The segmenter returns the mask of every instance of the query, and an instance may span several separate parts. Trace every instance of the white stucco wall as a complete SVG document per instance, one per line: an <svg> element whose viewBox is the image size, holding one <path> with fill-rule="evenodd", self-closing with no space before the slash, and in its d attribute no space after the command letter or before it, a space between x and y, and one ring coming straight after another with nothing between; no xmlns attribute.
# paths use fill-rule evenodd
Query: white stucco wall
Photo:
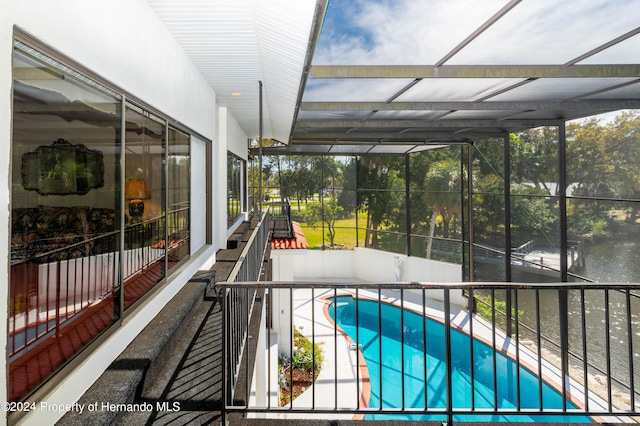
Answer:
<svg viewBox="0 0 640 426"><path fill-rule="evenodd" d="M274 281L308 281L329 280L346 281L353 280L377 283L410 282L445 283L456 283L462 281L462 270L461 265L408 256L366 248L357 248L353 250L328 250L324 251L314 250L274 250L271 255L273 263L272 268ZM462 306L466 306L466 300L460 290L452 291L451 298L452 303ZM428 291L429 296L436 300L443 300L443 294L441 290ZM399 261L399 272L395 267ZM400 277L395 279L398 272Z"/></svg>
<svg viewBox="0 0 640 426"><path fill-rule="evenodd" d="M242 159L247 161L248 156L247 135L226 107L219 107L217 113L219 128L218 126L217 149L216 154L221 160L219 169L214 172L218 182L223 182L223 185L219 185L217 189L224 202L217 206L216 209L219 213L224 215L224 220L216 224L216 233L219 237L220 244L225 244L226 240L241 223L245 218L241 217L235 223L228 227L226 222L227 206L227 153L230 152Z"/></svg>
<svg viewBox="0 0 640 426"><path fill-rule="evenodd" d="M245 131L240 126L232 114L227 114L226 118L227 120L227 150L231 152L240 158L246 161L248 157L248 137Z"/></svg>
<svg viewBox="0 0 640 426"><path fill-rule="evenodd" d="M400 278L396 281L405 282L419 282L452 283L463 281L461 265L408 256L367 248L356 248L352 250L272 250L274 280L283 281L345 278L371 282L396 282L395 259L400 260Z"/></svg>
<svg viewBox="0 0 640 426"><path fill-rule="evenodd" d="M462 267L456 264L397 254L366 248L356 248L354 251L357 269L356 276L364 281L383 282L395 282L395 262L397 257L401 262L399 282L424 282L449 283L462 281Z"/></svg>
<svg viewBox="0 0 640 426"><path fill-rule="evenodd" d="M103 1L67 0L56 2L45 0L0 0L0 200L4 214L0 214L0 249L0 257L8 260L10 241L9 211L10 193L11 159L11 72L14 25L61 54L71 58L96 75L212 141L216 140L216 95L144 0L117 0ZM107 342L84 359L81 365L58 386L45 396L43 400L54 403L73 403L176 293L197 270L212 265L218 245L214 244L195 253L190 262L182 266L167 285L133 314L126 317L122 325ZM192 193L194 200L194 227L204 227L205 184L205 146L198 141L194 146ZM0 262L0 281L4 284L0 294L0 306L7 312L9 275L8 262ZM61 414L37 411L24 418L25 424L53 424ZM7 316L0 316L0 345L6 354L7 330ZM220 170L226 163L226 146L225 156L213 156L213 170ZM226 223L226 212L213 209L213 223ZM205 229L193 229L195 244L200 245L204 240ZM225 193L214 195L212 206L222 205L226 199ZM0 370L0 382L7 384L6 360ZM7 401L6 386L0 386L0 401ZM214 179L211 185L220 186L219 182ZM7 422L3 415L0 423Z"/></svg>
<svg viewBox="0 0 640 426"><path fill-rule="evenodd" d="M304 289L304 282L329 282L334 281L344 283L356 282L387 283L399 282L399 288L402 282L445 283L456 283L462 281L462 269L460 265L407 256L384 251L365 248L357 248L353 250L275 250L271 251L273 281L298 282ZM278 352L285 354L290 353L291 347L291 313L290 290L272 289L273 316L272 325L278 337ZM467 308L467 299L459 289L453 289L450 293L451 304ZM444 301L444 291L439 289L425 291L425 296L433 300ZM422 290L405 290L422 297Z"/></svg>

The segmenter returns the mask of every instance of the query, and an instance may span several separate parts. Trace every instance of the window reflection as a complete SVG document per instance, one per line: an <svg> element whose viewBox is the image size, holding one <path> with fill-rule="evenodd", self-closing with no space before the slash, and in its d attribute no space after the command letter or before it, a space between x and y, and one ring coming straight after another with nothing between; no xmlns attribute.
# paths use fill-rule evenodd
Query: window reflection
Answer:
<svg viewBox="0 0 640 426"><path fill-rule="evenodd" d="M120 205L121 99L111 91L86 78L82 78L54 60L16 41L13 60L13 121L11 195L11 266L9 292L9 316L8 347L9 371L9 400L19 400L74 355L74 348L83 347L115 321L118 315L119 281L117 274L121 209ZM20 167L24 156L29 159L23 171ZM89 158L86 153L90 153L92 172L88 175Z"/></svg>
<svg viewBox="0 0 640 426"><path fill-rule="evenodd" d="M125 112L126 127L125 132L126 149L125 160L125 249L123 261L124 279L124 309L129 308L165 277L165 234L166 220L164 199L165 189L165 125L161 119L138 107L128 103Z"/></svg>
<svg viewBox="0 0 640 426"><path fill-rule="evenodd" d="M168 140L168 173L167 204L167 232L169 269L173 268L179 262L188 257L190 248L190 198L191 190L190 171L191 167L190 156L190 135L169 127Z"/></svg>
<svg viewBox="0 0 640 426"><path fill-rule="evenodd" d="M123 117L123 100L121 95L19 41L14 41L13 88L11 199L11 266L9 290L9 326L7 352L9 363L9 400L20 400L76 355L91 341L119 319L122 313L164 282L168 270L188 258L190 250L191 143L189 134L167 126L167 120L131 103L126 103Z"/></svg>

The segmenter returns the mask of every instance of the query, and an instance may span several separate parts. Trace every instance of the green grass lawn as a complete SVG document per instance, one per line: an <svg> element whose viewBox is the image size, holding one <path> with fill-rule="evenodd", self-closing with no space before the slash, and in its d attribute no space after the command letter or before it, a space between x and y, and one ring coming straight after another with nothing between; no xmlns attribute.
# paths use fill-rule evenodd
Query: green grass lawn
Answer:
<svg viewBox="0 0 640 426"><path fill-rule="evenodd" d="M356 219L355 214L349 218L336 221L336 235L334 241L335 244L343 245L348 249L352 249L356 247ZM323 231L322 224L317 224L318 226L312 227L303 222L300 222L302 229L309 244L309 247L313 249L322 247L323 242ZM364 247L365 232L364 227L366 223L367 212L359 212L358 224L361 228L358 233L359 246ZM329 245L329 240L325 229L324 244Z"/></svg>

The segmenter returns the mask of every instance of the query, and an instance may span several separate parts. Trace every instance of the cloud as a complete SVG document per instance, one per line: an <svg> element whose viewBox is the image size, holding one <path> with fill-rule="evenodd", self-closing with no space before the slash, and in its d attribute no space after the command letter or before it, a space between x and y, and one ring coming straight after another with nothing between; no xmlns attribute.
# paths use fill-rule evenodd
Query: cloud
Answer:
<svg viewBox="0 0 640 426"><path fill-rule="evenodd" d="M505 5L508 0L330 0L313 64L391 65L414 64L428 65L436 63ZM531 64L564 63L637 27L637 19L640 0L576 0L561 2L554 0L524 0L448 62L450 64ZM637 49L611 49L616 55L599 54L608 62L637 63ZM633 46L638 46L640 37L635 35Z"/></svg>
<svg viewBox="0 0 640 426"><path fill-rule="evenodd" d="M359 78L357 79L312 79L308 81L303 100L305 102L313 102L330 101L339 102L360 101L383 102L410 83L413 79L373 79Z"/></svg>
<svg viewBox="0 0 640 426"><path fill-rule="evenodd" d="M327 12L325 23L319 42L313 64L431 64L437 61L465 38L471 32L503 6L505 0L435 0L431 1L399 0L331 0Z"/></svg>

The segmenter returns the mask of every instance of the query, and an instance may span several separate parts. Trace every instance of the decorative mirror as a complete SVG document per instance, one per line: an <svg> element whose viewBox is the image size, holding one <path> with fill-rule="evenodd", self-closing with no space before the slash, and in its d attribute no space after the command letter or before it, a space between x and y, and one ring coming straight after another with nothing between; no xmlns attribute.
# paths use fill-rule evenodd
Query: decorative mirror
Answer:
<svg viewBox="0 0 640 426"><path fill-rule="evenodd" d="M103 154L99 151L89 149L80 144L73 145L68 140L58 139L49 146L40 146L33 152L23 154L21 171L23 187L27 190L34 190L41 195L55 195L86 194L89 190L104 186L104 167Z"/></svg>

